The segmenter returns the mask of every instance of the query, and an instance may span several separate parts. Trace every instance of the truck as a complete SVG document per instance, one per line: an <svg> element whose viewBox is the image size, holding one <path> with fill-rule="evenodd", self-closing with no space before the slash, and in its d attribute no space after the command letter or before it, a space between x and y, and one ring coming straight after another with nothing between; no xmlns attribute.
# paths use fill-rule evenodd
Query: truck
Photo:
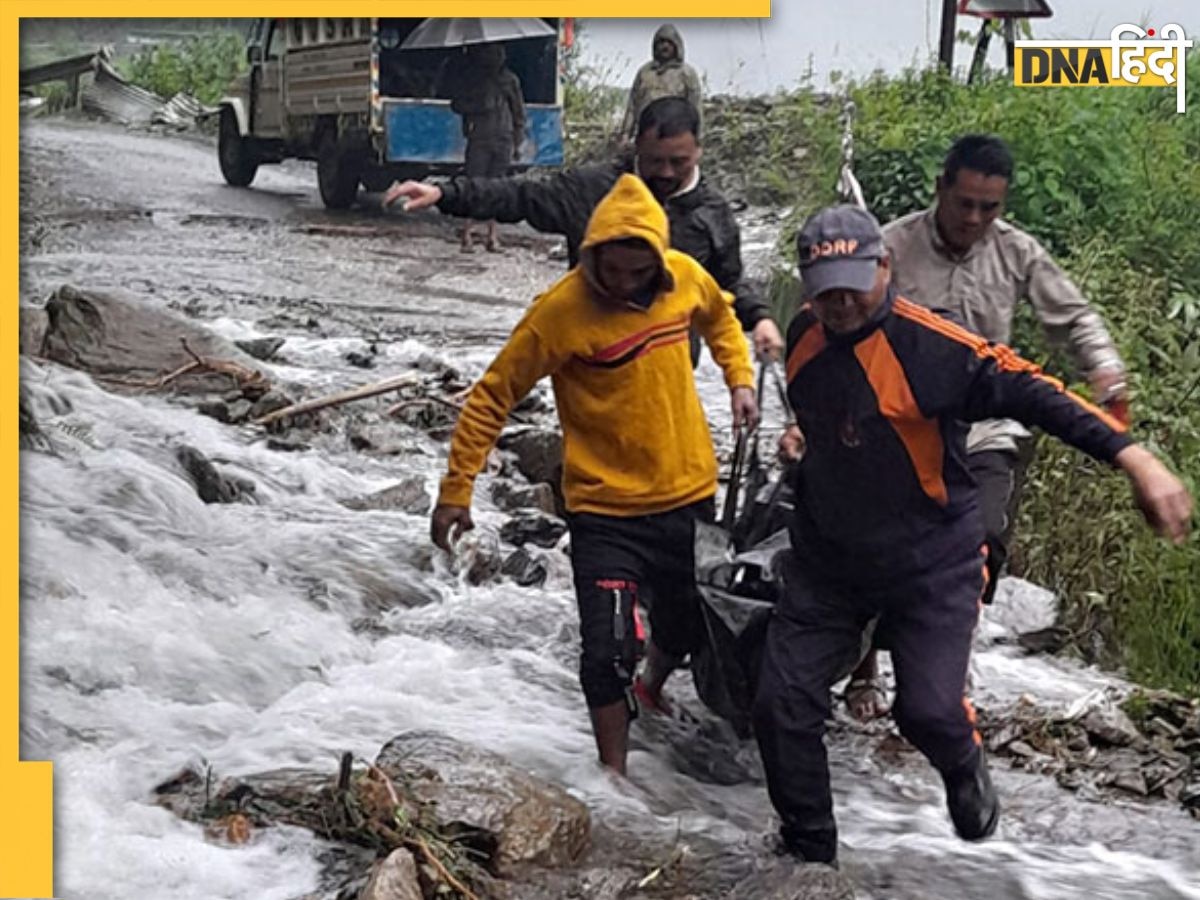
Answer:
<svg viewBox="0 0 1200 900"><path fill-rule="evenodd" d="M247 35L246 68L219 102L218 162L226 183L242 188L251 185L260 166L294 158L316 161L319 193L326 208L343 209L353 204L360 185L371 191L384 191L393 180L456 173L463 164L465 145L460 117L449 109L455 80L463 70L465 48L405 49L404 40L424 19L417 18L265 18L253 20ZM549 36L504 42L508 67L519 77L527 109L526 135L514 164L517 169L563 164L562 85L560 75L560 19L543 19L554 30Z"/></svg>

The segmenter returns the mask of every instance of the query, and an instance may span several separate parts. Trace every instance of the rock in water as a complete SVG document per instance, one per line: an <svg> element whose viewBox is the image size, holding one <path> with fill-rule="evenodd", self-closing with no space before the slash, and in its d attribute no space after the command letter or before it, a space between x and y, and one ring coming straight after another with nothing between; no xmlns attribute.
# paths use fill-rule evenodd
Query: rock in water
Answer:
<svg viewBox="0 0 1200 900"><path fill-rule="evenodd" d="M552 485L561 482L562 468L562 439L559 432L545 429L529 428L522 430L505 432L497 443L500 448L514 453L517 459L517 469L532 483L546 482Z"/></svg>
<svg viewBox="0 0 1200 900"><path fill-rule="evenodd" d="M249 370L254 370L254 360L204 327L181 317L159 306L154 306L130 296L63 286L54 293L46 304L48 323L41 351L45 357L103 378L151 381L174 371L194 361L181 344L185 339L191 350L202 356L239 364ZM171 383L174 390L205 390L229 388L233 382L231 376L209 373L202 376L186 376Z"/></svg>
<svg viewBox="0 0 1200 900"><path fill-rule="evenodd" d="M492 866L504 878L525 864L552 867L568 865L577 860L587 845L590 832L590 817L586 806L559 787L516 768L503 757L460 742L437 732L409 732L392 739L382 748L375 764L398 783L406 783L420 800L435 803L439 819L446 824L458 823L467 829L481 833L482 842L493 846Z"/></svg>
<svg viewBox="0 0 1200 900"><path fill-rule="evenodd" d="M501 574L510 577L520 586L541 586L546 580L548 573L546 564L530 555L525 549L521 547L505 559L501 568Z"/></svg>
<svg viewBox="0 0 1200 900"><path fill-rule="evenodd" d="M375 868L366 887L358 900L423 900L415 859L409 851L404 849L396 849Z"/></svg>
<svg viewBox="0 0 1200 900"><path fill-rule="evenodd" d="M504 523L499 532L501 540L519 547L526 543L531 543L539 547L550 548L555 546L560 538L567 530L566 524L560 520L537 513L523 513Z"/></svg>
<svg viewBox="0 0 1200 900"><path fill-rule="evenodd" d="M201 499L206 503L230 503L245 499L253 499L255 488L253 482L240 478L226 476L220 473L210 460L195 448L185 445L177 448L176 457L190 477Z"/></svg>
<svg viewBox="0 0 1200 900"><path fill-rule="evenodd" d="M287 339L280 337L265 337L261 338L234 341L235 346L257 360L267 361L272 360Z"/></svg>
<svg viewBox="0 0 1200 900"><path fill-rule="evenodd" d="M426 515L431 507L431 499L425 488L425 479L419 476L412 476L390 487L369 495L343 501L343 505L354 510L398 510L415 515Z"/></svg>

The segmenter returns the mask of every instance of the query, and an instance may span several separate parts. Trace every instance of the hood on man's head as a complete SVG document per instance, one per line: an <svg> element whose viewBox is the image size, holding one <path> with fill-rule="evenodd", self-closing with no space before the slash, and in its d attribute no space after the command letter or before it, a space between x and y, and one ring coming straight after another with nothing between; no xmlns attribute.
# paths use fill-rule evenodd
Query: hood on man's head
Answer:
<svg viewBox="0 0 1200 900"><path fill-rule="evenodd" d="M806 296L814 297L829 290L840 289L866 293L874 286L879 260L886 255L881 228L876 218L869 212L857 206L848 204L827 207L810 216L797 235L798 261Z"/></svg>
<svg viewBox="0 0 1200 900"><path fill-rule="evenodd" d="M631 174L623 174L595 208L588 223L580 249L580 264L592 287L600 288L595 269L595 247L614 241L637 239L647 244L659 259L662 277L659 290L672 289L673 283L665 263L665 253L670 245L669 221L666 212L640 178Z"/></svg>
<svg viewBox="0 0 1200 900"><path fill-rule="evenodd" d="M469 46L467 53L473 64L480 70L486 72L497 72L505 65L506 55L503 45L498 43L485 43Z"/></svg>
<svg viewBox="0 0 1200 900"><path fill-rule="evenodd" d="M652 41L651 51L652 59L654 54L654 49L659 40L668 40L674 45L676 52L675 59L670 62L681 63L684 61L684 44L680 34L674 25L668 23L661 26L656 32Z"/></svg>

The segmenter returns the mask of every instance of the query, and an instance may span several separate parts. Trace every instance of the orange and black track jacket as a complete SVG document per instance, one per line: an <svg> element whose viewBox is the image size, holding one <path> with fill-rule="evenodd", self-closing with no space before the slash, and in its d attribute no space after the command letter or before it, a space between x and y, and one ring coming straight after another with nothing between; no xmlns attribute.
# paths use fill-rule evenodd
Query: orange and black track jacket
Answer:
<svg viewBox="0 0 1200 900"><path fill-rule="evenodd" d="M827 333L807 306L793 320L788 329L788 396L808 445L796 473L797 504L791 535L798 552L831 579L866 584L921 573L979 550L984 534L975 485L966 464L965 439L968 423L986 418L1011 418L1046 431L1099 460L1110 462L1131 442L1118 421L1071 392L1005 346L989 342L936 313L889 291L888 298L866 326L846 336Z"/></svg>

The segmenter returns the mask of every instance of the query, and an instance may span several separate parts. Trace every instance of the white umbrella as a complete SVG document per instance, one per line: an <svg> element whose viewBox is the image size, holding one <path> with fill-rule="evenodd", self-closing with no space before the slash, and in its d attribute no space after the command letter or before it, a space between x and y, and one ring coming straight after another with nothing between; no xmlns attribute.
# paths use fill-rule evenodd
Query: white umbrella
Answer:
<svg viewBox="0 0 1200 900"><path fill-rule="evenodd" d="M401 49L431 49L552 36L557 34L552 27L539 18L428 18L415 28L401 44Z"/></svg>

